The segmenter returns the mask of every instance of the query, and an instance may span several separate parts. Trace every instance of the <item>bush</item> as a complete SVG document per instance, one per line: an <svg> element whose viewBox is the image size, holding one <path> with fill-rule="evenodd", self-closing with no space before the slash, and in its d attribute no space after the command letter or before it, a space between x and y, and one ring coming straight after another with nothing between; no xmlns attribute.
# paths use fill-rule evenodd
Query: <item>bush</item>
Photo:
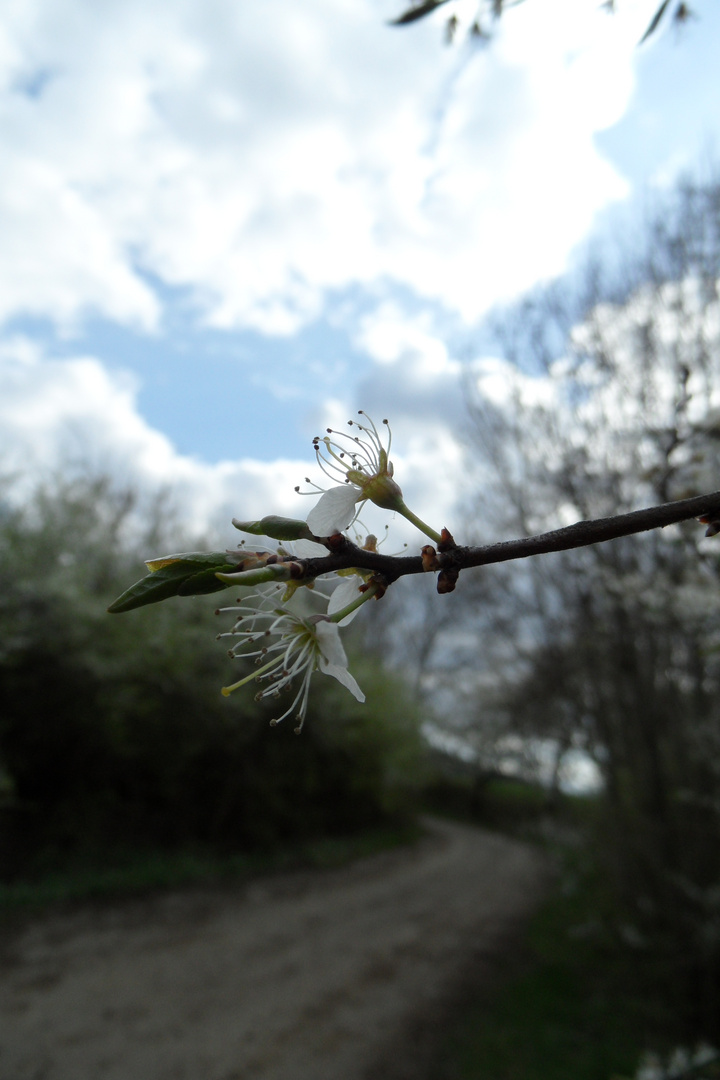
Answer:
<svg viewBox="0 0 720 1080"><path fill-rule="evenodd" d="M118 539L135 502L129 497L118 521L117 496L108 480L61 484L53 493L40 492L23 511L5 511L0 526L0 809L3 827L0 868L7 879L129 849L209 847L225 851L272 846L290 840L351 832L413 813L415 776L422 756L418 720L397 682L368 662L360 675L368 700L363 707L333 681L317 675L308 723L299 738L288 724L269 728L270 711L247 697L227 700L218 691L228 679L228 659L216 642L215 597L180 598L121 616L107 616L106 607L138 572L138 563ZM151 550L178 549L178 538L153 543Z"/></svg>

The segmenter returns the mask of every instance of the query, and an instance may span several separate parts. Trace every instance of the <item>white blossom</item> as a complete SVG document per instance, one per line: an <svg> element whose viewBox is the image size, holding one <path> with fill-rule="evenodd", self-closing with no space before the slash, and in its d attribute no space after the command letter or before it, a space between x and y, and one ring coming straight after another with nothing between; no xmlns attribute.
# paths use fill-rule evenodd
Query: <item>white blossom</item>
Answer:
<svg viewBox="0 0 720 1080"><path fill-rule="evenodd" d="M314 445L317 461L322 471L332 480L343 480L343 484L326 490L306 479L312 489L308 494L320 492L322 497L307 517L307 526L315 537L329 537L345 531L358 516L358 503L369 501L383 509L399 513L437 544L442 542L442 535L415 515L405 504L401 488L393 478L394 469L389 457L392 438L388 420L382 420L387 432L387 446L373 421L360 410L365 422L351 420L347 423L359 431L358 435L337 432L329 428L326 436L314 438Z"/></svg>
<svg viewBox="0 0 720 1080"><path fill-rule="evenodd" d="M357 503L368 500L386 509L403 511L402 491L393 479L393 464L388 460L392 439L388 420L383 421L387 431L387 446L384 442L374 422L360 411L366 422L351 420L347 424L358 431L358 435L339 432L329 428L327 435L313 440L317 461L324 474L333 481L342 480L342 485L325 490L314 484L313 489L322 493L319 502L309 514L307 521L310 531L317 536L330 536L347 529L357 516Z"/></svg>
<svg viewBox="0 0 720 1080"><path fill-rule="evenodd" d="M297 722L296 733L301 730L305 719L312 676L317 670L333 677L349 690L358 701L365 701L365 696L349 671L347 658L339 636L338 626L325 615L304 617L274 603L275 593L257 593L243 599L239 607L218 609L222 612L231 612L237 616L235 624L231 630L217 636L236 639L236 643L229 653L231 657L254 661L257 669L233 684L222 689L224 696L254 680L261 686L255 700L279 697L281 693L296 689L292 703L270 723L276 724L294 713Z"/></svg>

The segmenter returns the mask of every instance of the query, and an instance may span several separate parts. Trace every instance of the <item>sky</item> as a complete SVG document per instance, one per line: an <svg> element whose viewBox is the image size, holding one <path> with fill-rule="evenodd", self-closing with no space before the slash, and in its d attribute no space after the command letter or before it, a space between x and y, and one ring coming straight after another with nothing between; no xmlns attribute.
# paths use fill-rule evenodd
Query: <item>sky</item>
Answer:
<svg viewBox="0 0 720 1080"><path fill-rule="evenodd" d="M409 505L425 520L450 526L465 491L463 369L486 356L484 321L491 309L564 272L590 237L610 228L618 213L713 159L720 126L720 6L710 0L693 0L694 17L679 31L669 24L638 48L659 0L618 0L612 16L595 0L529 0L504 14L488 47L477 47L462 32L476 14L474 0L461 0L404 29L387 25L405 6L389 0L0 0L0 472L38 476L52 468L108 470L141 486L172 485L190 526L224 529L233 515L245 519L281 512L303 517L313 505L293 490L315 471L311 437L364 411L391 422L396 473ZM461 20L455 45L445 45L442 27L452 10ZM238 538L228 524L219 546Z"/></svg>

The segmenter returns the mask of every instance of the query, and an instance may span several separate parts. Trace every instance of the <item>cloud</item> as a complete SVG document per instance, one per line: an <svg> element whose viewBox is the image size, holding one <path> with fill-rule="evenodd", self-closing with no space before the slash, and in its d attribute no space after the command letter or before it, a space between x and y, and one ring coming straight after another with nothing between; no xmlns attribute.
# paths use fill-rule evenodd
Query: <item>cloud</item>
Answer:
<svg viewBox="0 0 720 1080"><path fill-rule="evenodd" d="M447 344L439 337L433 313L427 311L412 317L395 302L386 301L360 319L355 334L354 344L383 365L390 365L406 359L413 361L417 378L456 375L460 372L460 365L450 359Z"/></svg>
<svg viewBox="0 0 720 1080"><path fill-rule="evenodd" d="M303 462L284 460L265 462L248 457L209 464L191 456L179 454L165 435L149 426L136 409L137 381L126 373L110 374L94 356L58 360L46 357L29 340L18 337L0 344L0 471L31 481L58 469L102 473L133 482L144 489L170 488L174 493L185 529L194 530L213 528L235 515L248 520L271 512L297 516L310 507L300 506L294 487L307 469Z"/></svg>
<svg viewBox="0 0 720 1080"><path fill-rule="evenodd" d="M232 546L238 539L229 525L232 516L249 521L269 513L305 518L315 500L297 495L295 487L309 488L305 476L327 488L338 481L323 476L313 459L262 461L250 456L209 464L195 457L178 453L168 438L145 421L137 409L138 380L128 373L109 373L94 356L55 359L44 354L36 344L20 336L0 342L0 475L14 474L27 485L56 471L106 474L146 491L171 490L184 530L203 532ZM408 505L435 528L451 523L463 476L462 452L440 414L422 421L399 408L392 456ZM420 534L403 520L371 507L361 515L365 527L383 537L386 523L392 528L389 550L399 550L406 541L417 551ZM346 431L346 420L357 415L357 408L337 400L317 404L320 431L331 425Z"/></svg>
<svg viewBox="0 0 720 1080"><path fill-rule="evenodd" d="M571 20L567 0L550 28L534 22L533 4L504 22L491 52L442 48L432 24L411 34L384 26L386 5L358 0L315 0L302 4L276 0L271 5L120 0L41 0L11 9L0 48L6 60L2 102L3 167L0 173L0 319L24 312L48 317L67 329L90 311L128 325L157 331L163 313L152 280L183 288L202 322L221 328L252 327L271 334L291 334L320 314L331 289L398 283L472 321L496 301L558 271L597 210L626 189L593 146L593 135L624 109L632 86L628 51L597 31L598 12ZM613 79L591 80L586 73L613 70Z"/></svg>

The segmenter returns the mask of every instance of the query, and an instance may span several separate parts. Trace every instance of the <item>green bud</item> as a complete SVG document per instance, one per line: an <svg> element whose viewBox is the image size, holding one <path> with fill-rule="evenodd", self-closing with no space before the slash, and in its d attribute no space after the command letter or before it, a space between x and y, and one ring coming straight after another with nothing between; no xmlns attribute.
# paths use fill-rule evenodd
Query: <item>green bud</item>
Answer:
<svg viewBox="0 0 720 1080"><path fill-rule="evenodd" d="M361 489L363 498L384 509L403 513L405 507L401 489L393 479L389 472L382 473L368 477L358 470L348 470L347 476L350 481Z"/></svg>
<svg viewBox="0 0 720 1080"><path fill-rule="evenodd" d="M218 572L214 576L226 586L238 585L251 586L274 581L288 581L292 576L292 567L298 564L290 563L277 563L270 565L237 572Z"/></svg>
<svg viewBox="0 0 720 1080"><path fill-rule="evenodd" d="M232 522L233 526L239 530L254 535L263 535L281 541L291 541L301 539L313 540L314 538L308 527L306 521L297 519L289 519L274 515L269 515L257 521L241 522L233 517Z"/></svg>

